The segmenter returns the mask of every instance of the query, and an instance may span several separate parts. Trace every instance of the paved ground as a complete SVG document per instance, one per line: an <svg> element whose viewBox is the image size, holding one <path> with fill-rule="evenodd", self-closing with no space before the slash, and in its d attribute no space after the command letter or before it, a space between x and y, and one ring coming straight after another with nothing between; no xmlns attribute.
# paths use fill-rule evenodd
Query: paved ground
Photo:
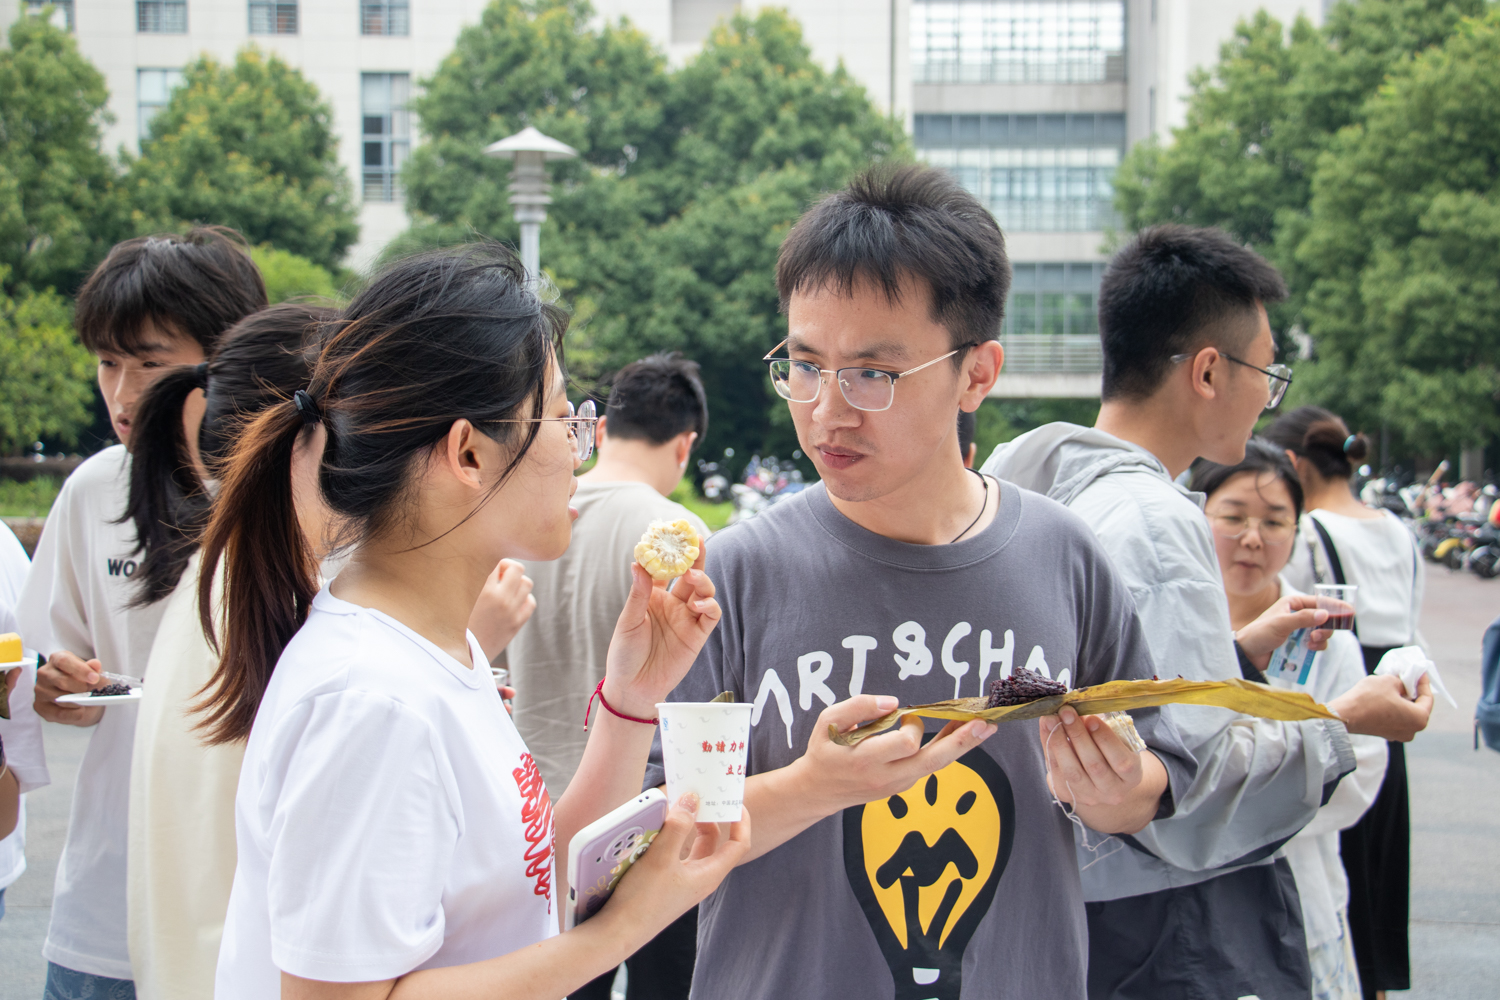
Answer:
<svg viewBox="0 0 1500 1000"><path fill-rule="evenodd" d="M1500 583L1431 568L1422 628L1459 708L1440 702L1431 727L1407 749L1413 801L1412 937L1414 988L1408 993L1392 994L1392 1000L1491 1000L1500 995L1500 753L1473 749L1472 717L1479 690L1478 660L1482 631L1500 612ZM0 1000L40 1000L45 966L39 955L50 907L51 889L76 772L89 732L48 724L46 738L52 786L29 795L28 870L6 893L6 915L0 925Z"/></svg>

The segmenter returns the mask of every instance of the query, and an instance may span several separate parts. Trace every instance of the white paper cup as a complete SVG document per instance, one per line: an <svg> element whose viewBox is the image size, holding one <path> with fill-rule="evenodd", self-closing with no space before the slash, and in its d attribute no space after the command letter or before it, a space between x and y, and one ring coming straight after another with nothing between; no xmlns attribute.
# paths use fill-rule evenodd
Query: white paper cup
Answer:
<svg viewBox="0 0 1500 1000"><path fill-rule="evenodd" d="M699 799L698 822L735 822L741 820L750 721L754 706L747 703L679 703L658 703L658 710L668 801L674 805L685 793L695 792Z"/></svg>

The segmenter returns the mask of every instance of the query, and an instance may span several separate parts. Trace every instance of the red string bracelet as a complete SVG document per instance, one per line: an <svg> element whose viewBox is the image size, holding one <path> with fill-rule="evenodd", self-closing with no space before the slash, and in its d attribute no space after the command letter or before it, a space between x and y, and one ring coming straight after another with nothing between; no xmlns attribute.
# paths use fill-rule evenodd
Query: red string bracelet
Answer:
<svg viewBox="0 0 1500 1000"><path fill-rule="evenodd" d="M624 714L614 709L608 702L603 693L604 680L602 678L590 698L586 707L583 731L588 732L588 724L594 700L596 697L603 707L611 714L624 720L640 724L655 726L659 724L659 719L643 719Z"/></svg>

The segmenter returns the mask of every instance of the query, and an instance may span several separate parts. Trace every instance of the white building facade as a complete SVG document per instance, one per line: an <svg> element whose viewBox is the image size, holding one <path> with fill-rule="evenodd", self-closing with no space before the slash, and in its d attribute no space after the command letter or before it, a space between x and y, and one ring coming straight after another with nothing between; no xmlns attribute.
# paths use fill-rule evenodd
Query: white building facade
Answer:
<svg viewBox="0 0 1500 1000"><path fill-rule="evenodd" d="M1095 305L1107 234L1117 223L1112 204L1113 174L1128 146L1151 135L1164 139L1184 120L1189 73L1214 62L1237 22L1263 7L1287 25L1300 12L1320 21L1322 0L783 0L817 59L829 67L841 61L881 108L905 121L921 158L949 170L993 212L1007 234L1016 276L1004 332L1009 354L1003 395L1097 395L1099 366ZM398 173L420 131L407 107L414 85L435 70L463 26L477 22L486 0L334 0L304 5L298 0L57 0L57 17L70 23L82 51L106 75L115 122L106 131L106 146L134 148L186 64L205 51L226 62L251 42L299 67L332 104L341 157L363 200L360 239L348 263L362 266L407 225ZM715 23L743 6L733 0L593 0L600 20L630 19L680 65L699 49ZM0 27L15 15L13 8L0 14Z"/></svg>

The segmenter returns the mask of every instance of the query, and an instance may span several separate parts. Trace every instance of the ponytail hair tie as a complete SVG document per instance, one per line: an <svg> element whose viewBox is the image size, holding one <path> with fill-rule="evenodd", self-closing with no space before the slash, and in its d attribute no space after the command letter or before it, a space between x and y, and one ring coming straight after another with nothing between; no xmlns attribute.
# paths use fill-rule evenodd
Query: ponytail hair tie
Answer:
<svg viewBox="0 0 1500 1000"><path fill-rule="evenodd" d="M305 426L311 426L321 423L323 418L319 409L309 393L300 389L293 393L293 400Z"/></svg>
<svg viewBox="0 0 1500 1000"><path fill-rule="evenodd" d="M1342 451L1347 454L1353 446L1356 440L1356 435L1350 434L1345 440L1342 447Z"/></svg>
<svg viewBox="0 0 1500 1000"><path fill-rule="evenodd" d="M196 384L198 388L207 390L209 375L209 362L203 362L194 367L193 372Z"/></svg>

